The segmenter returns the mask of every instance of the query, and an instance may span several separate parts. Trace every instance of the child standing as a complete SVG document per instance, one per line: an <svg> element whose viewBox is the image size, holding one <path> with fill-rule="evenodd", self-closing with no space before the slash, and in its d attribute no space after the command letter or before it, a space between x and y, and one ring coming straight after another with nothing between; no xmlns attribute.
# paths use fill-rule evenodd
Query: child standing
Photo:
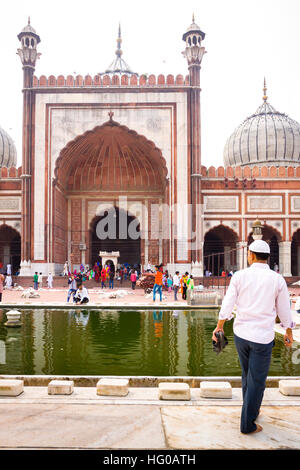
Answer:
<svg viewBox="0 0 300 470"><path fill-rule="evenodd" d="M168 292L171 292L172 290L173 281L171 275L169 275L167 282L168 288Z"/></svg>
<svg viewBox="0 0 300 470"><path fill-rule="evenodd" d="M136 285L136 281L137 277L136 273L134 269L132 269L131 273L130 278L132 285L132 289L135 290Z"/></svg>

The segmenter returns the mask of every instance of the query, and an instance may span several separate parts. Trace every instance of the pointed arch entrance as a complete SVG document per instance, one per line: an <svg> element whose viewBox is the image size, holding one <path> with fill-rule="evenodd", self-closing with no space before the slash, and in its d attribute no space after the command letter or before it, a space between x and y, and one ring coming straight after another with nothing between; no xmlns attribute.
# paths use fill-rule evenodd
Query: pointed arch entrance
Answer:
<svg viewBox="0 0 300 470"><path fill-rule="evenodd" d="M236 269L237 262L236 249L236 245L238 241L238 236L232 229L224 225L219 225L206 232L204 239L204 271L207 270L211 272L214 276L219 276L224 269L228 271Z"/></svg>
<svg viewBox="0 0 300 470"><path fill-rule="evenodd" d="M166 262L169 251L169 243L162 243L160 239L149 241L149 245L143 241L148 239L152 221L150 206L154 204L161 204L168 200L168 172L166 162L160 150L154 144L145 137L114 121L110 115L110 120L101 126L96 127L71 141L61 152L56 162L54 186L54 200L60 201L62 209L53 213L53 226L57 229L61 224L61 234L64 230L68 253L63 253L59 246L59 237L53 237L53 248L52 252L53 262L64 264L66 255L69 259L72 253L73 265L90 264L95 257L99 246L105 247L106 242L99 242L96 238L96 225L102 222L97 213L98 204L119 207L121 198L128 200L128 207L139 204L143 207L139 230L144 234L143 239L139 243L128 240L128 246L119 238L115 245L122 244L121 260L132 258L143 265L147 263L150 256L153 263ZM114 243L110 242L107 246L112 248ZM115 217L121 216L119 209ZM63 218L64 213L68 216ZM131 219L129 223L135 221Z"/></svg>
<svg viewBox="0 0 300 470"><path fill-rule="evenodd" d="M7 264L11 264L12 268L12 274L15 274L19 269L21 261L21 237L18 231L6 224L2 224L0 227L0 259L3 266L5 272Z"/></svg>
<svg viewBox="0 0 300 470"><path fill-rule="evenodd" d="M268 243L270 247L270 251L269 264L271 269L279 268L279 244L282 239L281 235L274 227L264 224L262 231L262 239ZM248 245L254 241L253 237L251 232L248 237Z"/></svg>

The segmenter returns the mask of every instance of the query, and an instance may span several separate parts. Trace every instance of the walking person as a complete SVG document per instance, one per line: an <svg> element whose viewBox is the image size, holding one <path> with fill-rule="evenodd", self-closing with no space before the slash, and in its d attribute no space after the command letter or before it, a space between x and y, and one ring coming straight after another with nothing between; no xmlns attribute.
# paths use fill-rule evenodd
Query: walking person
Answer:
<svg viewBox="0 0 300 470"><path fill-rule="evenodd" d="M53 277L51 273L50 271L47 279L48 287L49 289L53 288Z"/></svg>
<svg viewBox="0 0 300 470"><path fill-rule="evenodd" d="M270 247L264 240L255 240L248 248L248 262L250 267L236 272L232 277L228 290L223 300L219 315L219 320L212 337L213 341L217 341L216 332L222 332L225 321L233 318L232 312L235 304L237 309L233 327L235 342L242 370L242 384L243 402L240 426L241 432L245 434L254 433L262 431L262 427L255 423L259 413L264 393L266 380L269 369L274 341L274 326L277 314L281 320L281 324L286 330L284 337L284 342L287 347L291 347L293 342L292 329L294 325L291 314L289 294L285 280L281 275L271 270L268 264L268 259L270 255Z"/></svg>
<svg viewBox="0 0 300 470"><path fill-rule="evenodd" d="M157 301L156 300L156 293L158 292L160 296L160 301L162 301L162 294L163 278L162 265L158 266L156 266L156 271L157 269L155 276L155 281L153 289L153 302Z"/></svg>
<svg viewBox="0 0 300 470"><path fill-rule="evenodd" d="M72 273L68 280L69 290L68 288L67 301L68 303L71 297L72 295L73 297L73 301L74 303L74 299L77 289L78 289L76 280L73 274Z"/></svg>
<svg viewBox="0 0 300 470"><path fill-rule="evenodd" d="M137 277L136 273L134 269L132 269L130 277L130 280L132 284L132 289L135 290Z"/></svg>
<svg viewBox="0 0 300 470"><path fill-rule="evenodd" d="M113 289L114 287L114 282L115 272L112 270L110 270L109 273L109 288Z"/></svg>
<svg viewBox="0 0 300 470"><path fill-rule="evenodd" d="M194 288L194 280L192 275L191 274L187 281L187 290L193 290Z"/></svg>
<svg viewBox="0 0 300 470"><path fill-rule="evenodd" d="M173 277L173 282L174 296L174 300L176 301L178 300L177 295L178 291L180 287L180 284L179 271L176 271L174 276Z"/></svg>
<svg viewBox="0 0 300 470"><path fill-rule="evenodd" d="M40 290L42 287L42 276L43 278L41 271L38 276L38 286Z"/></svg>
<svg viewBox="0 0 300 470"><path fill-rule="evenodd" d="M171 276L170 274L167 280L168 292L170 293L172 291L173 281Z"/></svg>
<svg viewBox="0 0 300 470"><path fill-rule="evenodd" d="M34 276L33 277L34 289L37 290L38 290L38 272L35 272Z"/></svg>
<svg viewBox="0 0 300 470"><path fill-rule="evenodd" d="M105 267L103 267L101 271L101 288L105 288L106 286L106 277L107 273Z"/></svg>
<svg viewBox="0 0 300 470"><path fill-rule="evenodd" d="M69 272L68 261L66 261L64 265L63 276L68 276Z"/></svg>
<svg viewBox="0 0 300 470"><path fill-rule="evenodd" d="M182 278L182 299L185 300L187 299L187 288L188 274L190 273L186 272L184 276Z"/></svg>

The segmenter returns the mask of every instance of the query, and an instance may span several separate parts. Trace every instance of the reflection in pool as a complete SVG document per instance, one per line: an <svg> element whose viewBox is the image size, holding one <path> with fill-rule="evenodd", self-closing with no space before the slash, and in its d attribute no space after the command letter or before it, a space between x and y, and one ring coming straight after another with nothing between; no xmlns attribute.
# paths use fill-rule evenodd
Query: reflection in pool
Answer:
<svg viewBox="0 0 300 470"><path fill-rule="evenodd" d="M240 368L233 340L232 321L225 324L225 333L230 343L218 357L212 350L211 336L217 320L217 312L201 310L171 311L138 311L104 310L91 311L85 310L53 310L22 310L22 328L8 328L3 325L6 320L5 311L0 310L0 374L88 375L191 376L240 376ZM276 339L269 375L300 375L300 366L291 362L292 351L287 349L280 339Z"/></svg>

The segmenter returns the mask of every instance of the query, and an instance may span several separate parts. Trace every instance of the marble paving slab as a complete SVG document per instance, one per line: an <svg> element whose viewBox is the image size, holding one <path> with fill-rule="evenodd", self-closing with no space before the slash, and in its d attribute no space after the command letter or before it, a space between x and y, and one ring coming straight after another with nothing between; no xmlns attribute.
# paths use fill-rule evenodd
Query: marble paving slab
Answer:
<svg viewBox="0 0 300 470"><path fill-rule="evenodd" d="M0 404L0 449L11 448L51 448L90 449L166 449L162 427L160 411L159 407L143 406L123 406L101 405L97 406L85 405L65 405L59 404L45 405L37 404L33 405L23 404Z"/></svg>
<svg viewBox="0 0 300 470"><path fill-rule="evenodd" d="M263 427L263 431L257 434L247 435L240 433L240 407L215 407L211 406L203 407L163 407L161 411L167 446L173 449L205 449L212 450L225 449L236 450L251 449L255 450L300 449L300 407L291 407L263 406L257 421Z"/></svg>

